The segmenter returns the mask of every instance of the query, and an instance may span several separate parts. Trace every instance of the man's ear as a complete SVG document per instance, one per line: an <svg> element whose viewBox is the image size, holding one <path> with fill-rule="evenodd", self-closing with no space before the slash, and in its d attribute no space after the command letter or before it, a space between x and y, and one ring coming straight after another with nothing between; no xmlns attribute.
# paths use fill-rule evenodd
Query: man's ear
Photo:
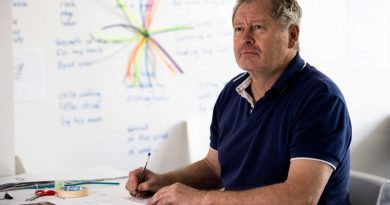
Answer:
<svg viewBox="0 0 390 205"><path fill-rule="evenodd" d="M289 30L289 37L290 37L289 39L288 48L293 48L297 46L298 44L299 35L300 29L298 25L296 24L291 24L289 27L288 32Z"/></svg>

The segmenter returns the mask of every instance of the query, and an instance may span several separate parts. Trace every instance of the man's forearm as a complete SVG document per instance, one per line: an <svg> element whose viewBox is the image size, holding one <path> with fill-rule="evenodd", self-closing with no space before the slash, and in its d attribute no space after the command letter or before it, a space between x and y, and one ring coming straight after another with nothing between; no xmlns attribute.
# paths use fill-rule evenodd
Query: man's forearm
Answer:
<svg viewBox="0 0 390 205"><path fill-rule="evenodd" d="M238 204L243 205L254 205L252 204L266 205L271 204L276 205L301 204L308 205L315 204L319 201L314 197L308 196L303 193L299 193L299 190L295 190L290 186L286 183L281 183L253 189L242 191L208 191L202 203L204 205L218 204L229 205L234 205Z"/></svg>
<svg viewBox="0 0 390 205"><path fill-rule="evenodd" d="M222 204L227 205L232 204L257 204L261 205L270 204L277 205L281 204L286 205L290 204L299 205L313 205L317 204L330 177L333 172L333 168L329 165L325 163L313 160L293 160L290 165L287 180L283 182L243 191L208 191L202 198L202 204L208 205L209 204Z"/></svg>
<svg viewBox="0 0 390 205"><path fill-rule="evenodd" d="M211 164L205 159L203 159L188 166L184 168L163 174L164 178L167 180L165 185L170 185L177 182L196 188L203 189L213 189L220 188L221 184L219 174L215 172Z"/></svg>

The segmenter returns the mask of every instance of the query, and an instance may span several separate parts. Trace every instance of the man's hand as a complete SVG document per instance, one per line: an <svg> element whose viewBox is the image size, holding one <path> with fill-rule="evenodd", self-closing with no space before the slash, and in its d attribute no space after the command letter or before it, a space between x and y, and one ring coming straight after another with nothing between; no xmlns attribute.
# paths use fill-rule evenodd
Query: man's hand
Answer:
<svg viewBox="0 0 390 205"><path fill-rule="evenodd" d="M196 189L216 189L221 188L220 173L220 168L218 160L218 155L217 151L210 148L209 152L205 158L187 166L187 167L163 174L157 174L147 169L146 170L142 181L139 184L139 179L142 175L143 168L139 168L129 173L129 178L126 184L126 188L129 192L131 196L138 197L144 197L150 194L158 192L163 194L165 190L173 190L172 193L179 193L167 196L181 196L184 194L194 196L187 199L192 199L202 193L204 194L209 192L203 192ZM158 202L157 198L153 196L152 204L162 204L162 201ZM182 190L178 189L178 187L186 187ZM180 184L176 183L180 181Z"/></svg>
<svg viewBox="0 0 390 205"><path fill-rule="evenodd" d="M190 187L179 183L175 183L175 184L165 187L162 188L157 192L154 195L148 202L148 205L167 205L165 204L174 205L182 204L191 205L200 205L202 201L202 200L207 193L206 191L203 191L196 189Z"/></svg>
<svg viewBox="0 0 390 205"><path fill-rule="evenodd" d="M139 178L140 178L142 174L143 169L142 167L137 169L130 172L129 174L129 178L126 184L126 188L129 192L131 196L138 197L144 197L149 193L153 193L155 192L163 186L164 186L163 180L163 176L152 172L151 171L146 169L144 175L144 180L139 183L141 184L138 184Z"/></svg>

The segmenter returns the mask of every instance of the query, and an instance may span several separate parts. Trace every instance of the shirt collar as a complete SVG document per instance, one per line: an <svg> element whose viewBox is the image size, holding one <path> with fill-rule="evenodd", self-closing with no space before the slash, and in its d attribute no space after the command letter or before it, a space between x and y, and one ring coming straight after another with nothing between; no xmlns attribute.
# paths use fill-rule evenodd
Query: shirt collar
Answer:
<svg viewBox="0 0 390 205"><path fill-rule="evenodd" d="M295 77L300 71L306 67L306 63L300 56L298 52L296 55L289 64L275 83L270 90L275 91L281 94L288 85ZM236 88L237 93L241 95L244 98L250 103L252 108L254 107L254 101L252 97L246 90L251 84L252 82L252 78L249 74L245 73L233 81L235 81L239 79L240 78L245 77L245 80L240 83Z"/></svg>
<svg viewBox="0 0 390 205"><path fill-rule="evenodd" d="M278 79L274 84L271 89L277 91L279 94L283 92L287 87L290 82L294 80L296 75L305 67L306 67L306 63L300 56L298 52L296 55L289 64Z"/></svg>
<svg viewBox="0 0 390 205"><path fill-rule="evenodd" d="M247 76L243 82L239 84L236 88L236 92L241 95L241 97L245 98L251 105L252 109L254 106L254 101L252 97L247 91L246 89L251 85L252 81L252 77L249 75L247 75ZM243 75L242 77L244 77Z"/></svg>

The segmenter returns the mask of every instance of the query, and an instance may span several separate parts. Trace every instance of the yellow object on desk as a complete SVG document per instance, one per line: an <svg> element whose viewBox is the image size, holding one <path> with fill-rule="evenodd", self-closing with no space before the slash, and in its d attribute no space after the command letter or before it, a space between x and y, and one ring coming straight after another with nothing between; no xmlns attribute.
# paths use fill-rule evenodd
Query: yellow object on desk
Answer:
<svg viewBox="0 0 390 205"><path fill-rule="evenodd" d="M81 186L65 186L57 191L57 196L61 197L62 198L72 198L83 197L88 195L88 188Z"/></svg>

